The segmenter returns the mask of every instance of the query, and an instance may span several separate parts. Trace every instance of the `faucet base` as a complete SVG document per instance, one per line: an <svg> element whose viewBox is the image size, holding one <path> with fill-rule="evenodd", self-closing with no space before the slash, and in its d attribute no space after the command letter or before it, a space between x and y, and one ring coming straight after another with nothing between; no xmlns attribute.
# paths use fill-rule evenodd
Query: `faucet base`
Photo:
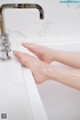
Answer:
<svg viewBox="0 0 80 120"><path fill-rule="evenodd" d="M0 33L0 49L1 57L1 61L7 61L11 59L11 57L9 55L10 50L11 52L10 45L8 38L8 35L6 33L2 33L1 35Z"/></svg>
<svg viewBox="0 0 80 120"><path fill-rule="evenodd" d="M7 59L0 58L0 62L7 62L11 60L11 59L10 55Z"/></svg>
<svg viewBox="0 0 80 120"><path fill-rule="evenodd" d="M11 60L11 57L7 58L9 59L4 59L0 58L0 62L7 62Z"/></svg>

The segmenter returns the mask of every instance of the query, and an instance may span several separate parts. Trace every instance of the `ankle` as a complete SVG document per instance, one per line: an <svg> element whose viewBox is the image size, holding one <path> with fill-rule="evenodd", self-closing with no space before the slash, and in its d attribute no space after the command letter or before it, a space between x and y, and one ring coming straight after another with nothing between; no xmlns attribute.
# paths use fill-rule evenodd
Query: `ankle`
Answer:
<svg viewBox="0 0 80 120"><path fill-rule="evenodd" d="M57 61L57 56L59 51L54 49L54 51L53 49L51 55L52 53L52 61Z"/></svg>
<svg viewBox="0 0 80 120"><path fill-rule="evenodd" d="M52 80L52 79L56 80L56 79L57 73L56 75L57 71L57 68L55 66L51 65L47 65L44 69L43 72L46 80Z"/></svg>

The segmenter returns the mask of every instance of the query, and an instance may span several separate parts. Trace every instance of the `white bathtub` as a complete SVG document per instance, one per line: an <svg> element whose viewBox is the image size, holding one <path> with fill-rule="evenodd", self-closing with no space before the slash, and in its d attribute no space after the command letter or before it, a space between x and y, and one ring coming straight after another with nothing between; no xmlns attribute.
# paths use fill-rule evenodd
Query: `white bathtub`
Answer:
<svg viewBox="0 0 80 120"><path fill-rule="evenodd" d="M45 110L47 114L48 120L80 120L80 91L69 87L59 83L51 80L52 81L48 80L50 81L47 81L42 84L37 86L43 103ZM54 43L42 44L47 46L49 47L59 49L61 50L80 51L80 42L78 41L75 41L71 42L66 42ZM61 65L62 66L61 64L57 64L57 65Z"/></svg>

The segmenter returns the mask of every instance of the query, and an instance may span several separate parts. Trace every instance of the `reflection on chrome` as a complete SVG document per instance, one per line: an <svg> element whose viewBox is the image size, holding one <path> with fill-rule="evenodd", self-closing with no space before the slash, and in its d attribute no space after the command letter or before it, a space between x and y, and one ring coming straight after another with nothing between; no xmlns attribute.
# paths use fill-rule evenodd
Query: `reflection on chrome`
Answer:
<svg viewBox="0 0 80 120"><path fill-rule="evenodd" d="M10 60L11 59L9 55L10 48L10 44L8 38L8 36L5 31L5 28L3 16L3 11L6 9L10 9L8 8L15 9L13 8L22 9L20 8L25 9L29 9L27 8L34 9L38 9L39 11L40 19L44 19L44 12L41 6L37 4L4 4L0 6L0 33L1 31L0 36L0 47L1 51L0 49L1 53L1 60L3 61Z"/></svg>

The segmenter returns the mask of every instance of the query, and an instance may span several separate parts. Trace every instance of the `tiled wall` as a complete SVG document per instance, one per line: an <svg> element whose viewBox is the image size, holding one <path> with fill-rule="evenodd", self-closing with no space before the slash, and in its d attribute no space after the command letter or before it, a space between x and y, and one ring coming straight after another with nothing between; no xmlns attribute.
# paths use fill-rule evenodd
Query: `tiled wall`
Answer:
<svg viewBox="0 0 80 120"><path fill-rule="evenodd" d="M7 32L11 35L13 34L18 36L19 35L24 37L32 41L32 38L35 38L35 41L37 37L39 41L55 41L57 42L62 40L67 41L76 40L80 40L80 4L63 4L58 0L16 0L0 0L0 3L21 3L36 3L42 6L44 10L45 15L45 19L44 20L40 20L39 18L39 14L38 10L29 10L31 9L23 10L5 10L4 14L5 20L6 32Z"/></svg>

